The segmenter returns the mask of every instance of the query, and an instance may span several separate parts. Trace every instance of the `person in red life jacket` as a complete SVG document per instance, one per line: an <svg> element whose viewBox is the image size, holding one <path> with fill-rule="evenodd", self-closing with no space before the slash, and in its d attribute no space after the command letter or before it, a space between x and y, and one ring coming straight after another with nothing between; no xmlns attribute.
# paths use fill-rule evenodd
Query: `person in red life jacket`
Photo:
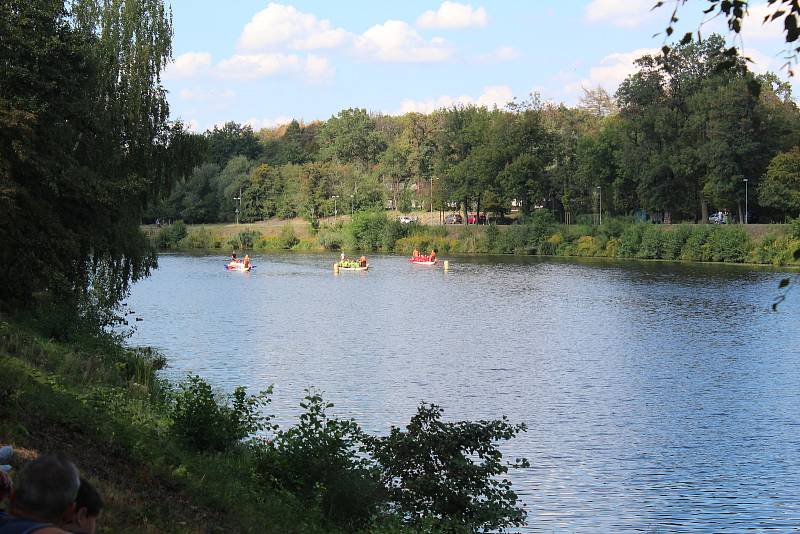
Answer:
<svg viewBox="0 0 800 534"><path fill-rule="evenodd" d="M412 253L412 259L416 259L420 257L420 253L418 249L416 248L415 247Z"/></svg>
<svg viewBox="0 0 800 534"><path fill-rule="evenodd" d="M367 260L365 256L363 254L359 259L359 266L362 267L366 267L367 265Z"/></svg>
<svg viewBox="0 0 800 534"><path fill-rule="evenodd" d="M250 260L249 255L246 254L243 260L243 267L246 269L250 267Z"/></svg>

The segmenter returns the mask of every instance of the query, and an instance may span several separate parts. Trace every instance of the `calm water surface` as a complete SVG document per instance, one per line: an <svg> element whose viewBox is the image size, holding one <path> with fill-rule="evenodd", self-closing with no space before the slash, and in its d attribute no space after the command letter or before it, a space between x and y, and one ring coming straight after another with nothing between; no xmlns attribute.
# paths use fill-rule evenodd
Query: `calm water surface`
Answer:
<svg viewBox="0 0 800 534"><path fill-rule="evenodd" d="M528 532L660 532L800 530L800 298L792 291L778 314L769 311L781 273L730 266L561 261L526 258L451 258L450 270L410 265L404 257L372 256L370 272L332 274L333 257L317 255L254 256L257 267L252 273L225 272L223 256L162 256L153 277L136 285L128 305L142 319L131 343L157 346L168 356L172 378L195 371L227 391L240 384L258 389L276 385L271 410L283 424L295 422L304 388L315 385L334 404L336 415L355 418L367 431L379 433L408 422L421 399L442 405L448 418L471 419L507 416L514 422L525 422L530 430L504 446L506 457L527 456L533 467L513 472L513 480L528 509Z"/></svg>

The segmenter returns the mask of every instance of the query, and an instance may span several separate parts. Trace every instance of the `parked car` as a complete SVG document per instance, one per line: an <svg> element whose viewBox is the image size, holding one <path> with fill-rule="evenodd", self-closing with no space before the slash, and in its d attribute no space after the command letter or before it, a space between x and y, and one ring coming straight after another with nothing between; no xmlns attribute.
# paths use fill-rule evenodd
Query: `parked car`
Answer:
<svg viewBox="0 0 800 534"><path fill-rule="evenodd" d="M445 224L462 224L463 220L460 214L454 213L446 216L445 220Z"/></svg>
<svg viewBox="0 0 800 534"><path fill-rule="evenodd" d="M727 223L727 221L724 213L720 212L712 214L709 218L709 223L716 224L723 224Z"/></svg>
<svg viewBox="0 0 800 534"><path fill-rule="evenodd" d="M410 216L405 215L398 217L398 221L403 224L407 224L412 223L417 221L417 219L418 218Z"/></svg>
<svg viewBox="0 0 800 534"><path fill-rule="evenodd" d="M475 214L470 214L472 215L469 215L467 220L468 224L486 224L487 219L485 214L480 214L477 218Z"/></svg>

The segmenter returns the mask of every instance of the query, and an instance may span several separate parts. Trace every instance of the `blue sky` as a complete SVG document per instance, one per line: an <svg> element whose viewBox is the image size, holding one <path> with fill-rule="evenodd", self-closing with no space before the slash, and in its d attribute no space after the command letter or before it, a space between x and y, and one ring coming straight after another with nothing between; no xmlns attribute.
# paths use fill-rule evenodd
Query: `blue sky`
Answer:
<svg viewBox="0 0 800 534"><path fill-rule="evenodd" d="M389 114L429 110L462 102L502 106L513 97L522 98L536 91L545 99L575 105L582 94L582 88L604 87L611 93L633 68L632 61L639 55L662 47L662 32L671 13L672 1L652 12L653 0L495 0L483 2L422 1L386 2L360 0L269 2L261 0L173 0L174 61L163 74L173 118L181 118L199 132L229 120L250 124L257 130L294 119L309 121L328 118L344 108L358 107ZM758 72L770 70L789 80L781 55L785 47L778 23L761 25L766 2L752 2L740 43L755 63L751 68ZM700 28L702 2L690 2L679 11L678 35ZM704 34L725 30L721 20L710 20L701 27Z"/></svg>

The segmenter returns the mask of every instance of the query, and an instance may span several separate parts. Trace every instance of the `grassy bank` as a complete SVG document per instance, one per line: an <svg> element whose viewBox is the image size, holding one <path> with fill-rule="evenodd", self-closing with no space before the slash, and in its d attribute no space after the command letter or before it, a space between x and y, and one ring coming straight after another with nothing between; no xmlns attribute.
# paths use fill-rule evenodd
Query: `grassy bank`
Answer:
<svg viewBox="0 0 800 534"><path fill-rule="evenodd" d="M40 336L34 327L0 321L0 442L16 446L15 466L36 454L62 452L73 458L84 475L98 487L108 503L101 526L104 532L276 532L285 533L388 532L468 532L522 524L525 515L505 478L508 467L497 454L495 444L525 429L506 421L444 422L438 407L422 404L406 430L395 429L387 436L365 435L355 421L328 416L330 405L312 390L301 403L304 413L294 427L278 428L267 415L270 391L249 395L242 387L227 395L213 390L202 378L194 376L174 385L160 378L157 372L166 362L152 350L126 348L105 336L58 343Z"/></svg>
<svg viewBox="0 0 800 534"><path fill-rule="evenodd" d="M594 257L788 265L800 264L800 222L784 225L658 225L638 223L624 219L608 219L601 225L563 225L554 223L546 211L506 226L484 225L479 226L402 224L382 213L362 212L336 222L324 221L316 228L299 220L277 221L243 226L187 227L180 222L151 233L154 244L162 250L192 250L319 251L332 250L377 251L409 254L415 249L426 251L435 248L441 253L477 253Z"/></svg>

